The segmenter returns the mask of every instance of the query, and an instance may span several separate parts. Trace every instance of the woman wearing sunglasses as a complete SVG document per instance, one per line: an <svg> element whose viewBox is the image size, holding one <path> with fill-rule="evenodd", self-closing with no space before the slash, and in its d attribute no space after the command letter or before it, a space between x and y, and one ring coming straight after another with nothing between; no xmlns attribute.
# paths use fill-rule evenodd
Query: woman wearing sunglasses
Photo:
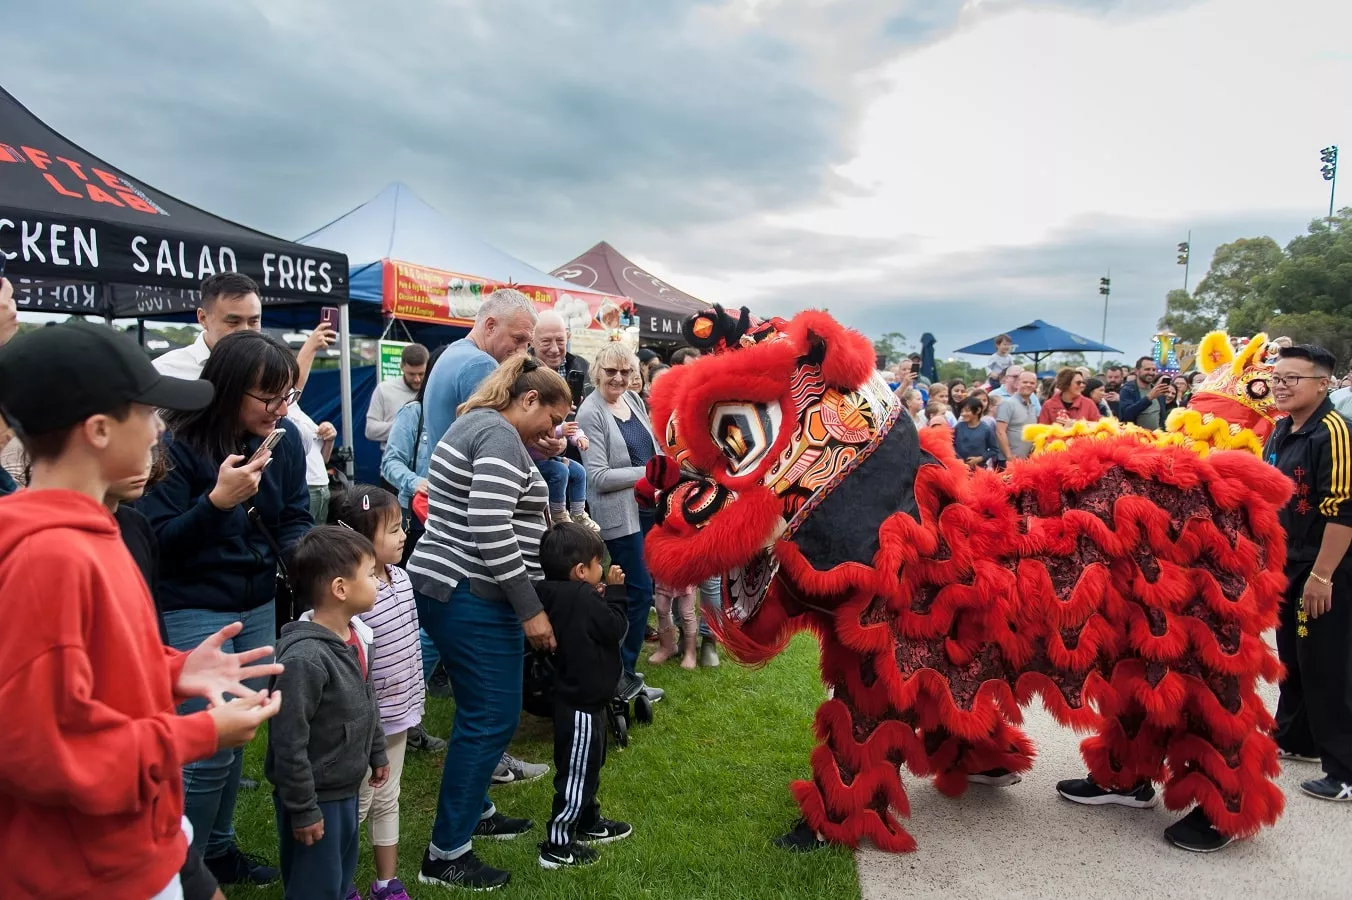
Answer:
<svg viewBox="0 0 1352 900"><path fill-rule="evenodd" d="M284 417L297 398L298 365L289 348L261 332L243 331L222 336L215 344L200 376L216 388L210 405L195 413L166 413L166 476L135 505L151 523L160 547L159 597L170 645L187 650L231 623L242 622L242 629L224 648L237 653L274 644L277 622L275 603L280 553L287 556L312 523L304 450L296 426ZM194 842L221 883L270 880L278 870L245 856L235 844L232 820L241 777L243 751L226 749L207 759L184 766L185 814L193 824ZM259 452L264 440L278 428L284 433L272 449ZM188 713L204 707L205 701L189 701L180 710Z"/></svg>
<svg viewBox="0 0 1352 900"><path fill-rule="evenodd" d="M1060 424L1064 425L1076 420L1097 421L1101 416L1099 409L1085 394L1087 378L1075 368L1064 367L1058 371L1052 395L1043 405L1038 419L1041 424Z"/></svg>
<svg viewBox="0 0 1352 900"><path fill-rule="evenodd" d="M660 689L644 686L634 672L654 598L654 586L644 559L644 537L653 523L651 511L639 509L633 489L659 448L648 415L640 397L631 390L632 379L639 369L638 357L626 345L617 342L603 346L590 367L590 375L597 389L583 401L576 416L578 425L588 435L589 444L582 454L587 473L587 495L592 519L598 524L613 563L624 569L628 596L629 630L621 651L625 671L618 689L624 695L643 689L654 703L664 695Z"/></svg>

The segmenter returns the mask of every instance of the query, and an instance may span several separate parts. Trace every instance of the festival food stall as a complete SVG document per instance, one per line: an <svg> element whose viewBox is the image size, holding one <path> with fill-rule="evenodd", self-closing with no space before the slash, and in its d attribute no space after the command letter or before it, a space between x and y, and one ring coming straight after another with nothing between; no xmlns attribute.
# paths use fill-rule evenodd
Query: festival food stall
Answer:
<svg viewBox="0 0 1352 900"><path fill-rule="evenodd" d="M387 325L385 332L416 337L420 326L450 326L461 330L471 327L482 300L496 289L509 286L529 295L541 311L551 309L561 314L571 329L570 352L590 360L604 343L618 339L637 347L633 302L624 296L584 289L554 277L470 235L416 195L408 186L395 182L379 194L320 229L299 239L301 243L341 247L351 261L350 294L358 304L376 304ZM439 344L459 334L447 333L424 343ZM361 314L375 307L363 305Z"/></svg>
<svg viewBox="0 0 1352 900"><path fill-rule="evenodd" d="M635 304L639 328L639 337L646 344L683 344L682 325L691 315L707 310L711 305L676 288L646 271L621 254L607 242L602 241L569 262L555 269L552 274L584 290L600 291L630 298Z"/></svg>
<svg viewBox="0 0 1352 900"><path fill-rule="evenodd" d="M83 149L48 126L10 94L0 88L0 251L6 276L14 285L19 311L116 318L192 320L202 280L221 271L240 271L258 282L268 325L315 325L322 307L339 308L340 346L346 351L348 340L348 260L343 254L279 239L202 210L150 186ZM342 433L345 444L352 443L352 420L349 389L343 391ZM340 353L343 384L350 382L349 353Z"/></svg>
<svg viewBox="0 0 1352 900"><path fill-rule="evenodd" d="M299 240L302 244L340 248L351 261L348 282L356 326L381 335L378 365L371 375L360 369L355 382L357 418L363 422L373 386L380 380L400 378L399 356L408 342L416 340L431 348L462 337L472 325L482 300L499 287L512 287L532 297L538 310L555 309L570 328L570 352L590 360L607 341L621 340L636 348L638 336L633 303L628 298L583 289L553 277L467 233L401 183L392 184L367 201ZM353 444L358 476L370 482L378 479L379 447L359 433Z"/></svg>

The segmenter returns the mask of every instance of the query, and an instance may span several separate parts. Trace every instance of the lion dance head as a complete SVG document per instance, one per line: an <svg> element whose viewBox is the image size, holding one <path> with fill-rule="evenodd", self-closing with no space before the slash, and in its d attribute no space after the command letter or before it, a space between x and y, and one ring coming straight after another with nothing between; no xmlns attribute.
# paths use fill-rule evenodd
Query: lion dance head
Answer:
<svg viewBox="0 0 1352 900"><path fill-rule="evenodd" d="M692 585L718 573L724 575L723 638L744 661L762 661L782 648L783 625L831 593L807 589L804 582L843 563L871 564L868 548L888 514L915 507L913 473L926 457L912 422L875 368L870 341L821 312L806 311L789 320L755 320L743 309L737 319L718 307L687 322L686 340L706 355L665 375L652 392L653 421L664 455L655 457L637 491L641 500L655 507L657 523L646 540L648 563L659 582Z"/></svg>

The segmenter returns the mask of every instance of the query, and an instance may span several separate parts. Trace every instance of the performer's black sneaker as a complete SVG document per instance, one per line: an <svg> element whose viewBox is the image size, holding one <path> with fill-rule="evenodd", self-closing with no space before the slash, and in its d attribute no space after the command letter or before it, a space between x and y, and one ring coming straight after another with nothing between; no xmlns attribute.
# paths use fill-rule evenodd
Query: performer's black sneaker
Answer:
<svg viewBox="0 0 1352 900"><path fill-rule="evenodd" d="M543 868L548 870L586 866L599 861L599 854L593 849L575 841L567 846L561 847L547 843L541 843L538 864Z"/></svg>
<svg viewBox="0 0 1352 900"><path fill-rule="evenodd" d="M418 878L421 883L479 891L491 891L506 885L510 880L510 873L484 864L471 850L453 860L434 859L427 850L422 861Z"/></svg>
<svg viewBox="0 0 1352 900"><path fill-rule="evenodd" d="M480 819L473 832L474 837L502 840L511 840L527 833L533 828L534 822L529 819L508 817L500 812L495 812L490 817Z"/></svg>
<svg viewBox="0 0 1352 900"><path fill-rule="evenodd" d="M1216 830L1200 806L1194 808L1187 816L1167 828L1164 833L1166 839L1174 846L1191 852L1208 853L1219 851L1233 842L1234 838L1222 834Z"/></svg>
<svg viewBox="0 0 1352 900"><path fill-rule="evenodd" d="M809 852L823 848L828 845L804 819L799 819L791 831L775 839L772 843L777 848L793 852Z"/></svg>
<svg viewBox="0 0 1352 900"><path fill-rule="evenodd" d="M587 844L603 844L625 839L633 834L634 829L631 824L600 817L594 825L586 828L578 827L576 834L576 841Z"/></svg>
<svg viewBox="0 0 1352 900"><path fill-rule="evenodd" d="M1065 799L1085 805L1118 805L1133 808L1152 808L1158 805L1159 798L1151 782L1145 781L1126 791L1115 791L1099 786L1089 777L1058 782L1057 791Z"/></svg>
<svg viewBox="0 0 1352 900"><path fill-rule="evenodd" d="M1277 753L1279 761L1288 762L1299 762L1317 764L1321 762L1320 756L1288 751L1279 747Z"/></svg>
<svg viewBox="0 0 1352 900"><path fill-rule="evenodd" d="M975 784L1002 787L1016 785L1022 781L1021 775L1004 768L999 768L969 774L968 783Z"/></svg>
<svg viewBox="0 0 1352 900"><path fill-rule="evenodd" d="M1322 778L1303 782L1300 787L1305 794L1319 799L1336 802L1347 802L1352 801L1352 785L1340 781L1330 776L1326 776Z"/></svg>

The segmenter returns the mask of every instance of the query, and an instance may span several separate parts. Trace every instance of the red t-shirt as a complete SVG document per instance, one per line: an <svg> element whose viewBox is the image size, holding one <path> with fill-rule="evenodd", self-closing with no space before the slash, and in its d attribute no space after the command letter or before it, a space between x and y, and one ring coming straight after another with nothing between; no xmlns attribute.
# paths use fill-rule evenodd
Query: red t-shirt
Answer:
<svg viewBox="0 0 1352 900"><path fill-rule="evenodd" d="M1097 407L1087 396L1081 395L1072 403L1066 404L1061 394L1057 393L1043 403L1039 419L1040 424L1054 424L1063 410L1071 420L1097 421L1101 416L1100 412Z"/></svg>
<svg viewBox="0 0 1352 900"><path fill-rule="evenodd" d="M367 664L364 645L355 628L350 628L350 633L349 638L346 643L356 648L359 666L364 678L367 674Z"/></svg>

